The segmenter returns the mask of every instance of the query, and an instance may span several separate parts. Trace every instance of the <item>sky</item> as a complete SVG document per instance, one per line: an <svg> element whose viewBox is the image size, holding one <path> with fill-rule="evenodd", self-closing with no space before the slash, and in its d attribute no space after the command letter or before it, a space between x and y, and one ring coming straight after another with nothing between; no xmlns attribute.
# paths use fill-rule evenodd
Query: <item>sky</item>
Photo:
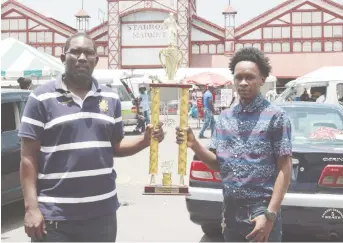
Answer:
<svg viewBox="0 0 343 243"><path fill-rule="evenodd" d="M74 15L81 7L82 0L18 0L18 1L42 14L52 17L73 27L75 27L76 23ZM285 1L287 0L231 0L231 5L238 13L236 19L236 26L242 24ZM197 15L206 19L220 26L224 26L224 19L222 12L228 4L229 0L197 0ZM84 10L91 16L90 27L96 26L100 24L103 18L100 11L107 12L107 0L84 0ZM334 0L334 1L343 5L343 0Z"/></svg>

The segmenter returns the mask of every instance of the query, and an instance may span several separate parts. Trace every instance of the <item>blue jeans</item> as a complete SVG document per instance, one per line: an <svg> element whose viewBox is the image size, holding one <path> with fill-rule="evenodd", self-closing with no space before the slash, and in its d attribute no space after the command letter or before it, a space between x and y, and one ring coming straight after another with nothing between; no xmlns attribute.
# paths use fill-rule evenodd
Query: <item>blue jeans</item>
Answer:
<svg viewBox="0 0 343 243"><path fill-rule="evenodd" d="M210 126L211 130L211 137L214 131L215 125L215 123L214 116L211 110L210 110L206 108L204 110L204 123L199 135L202 136L204 136L204 133L206 129Z"/></svg>
<svg viewBox="0 0 343 243"><path fill-rule="evenodd" d="M145 111L144 110L143 114L145 118L145 121L146 125L150 124L149 110Z"/></svg>
<svg viewBox="0 0 343 243"><path fill-rule="evenodd" d="M236 201L225 198L223 204L222 222L222 226L223 234L225 242L249 242L246 237L254 228L254 223L250 221L258 216L259 216L264 214L264 210L268 207L269 202L265 200L259 201ZM268 240L270 242L281 242L282 238L282 223L281 212L279 212L276 219Z"/></svg>
<svg viewBox="0 0 343 243"><path fill-rule="evenodd" d="M115 242L117 233L117 220L116 213L107 215L95 218L84 220L62 221L46 221L46 227L47 233L44 239L40 241L33 239L30 240L33 242Z"/></svg>

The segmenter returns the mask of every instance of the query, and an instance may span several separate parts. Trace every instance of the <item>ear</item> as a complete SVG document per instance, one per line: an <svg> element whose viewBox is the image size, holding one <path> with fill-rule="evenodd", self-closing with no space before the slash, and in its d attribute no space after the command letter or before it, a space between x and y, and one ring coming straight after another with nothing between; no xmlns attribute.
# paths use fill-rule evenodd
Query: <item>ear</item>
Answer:
<svg viewBox="0 0 343 243"><path fill-rule="evenodd" d="M65 63L66 58L65 54L61 54L60 59L62 62L63 63Z"/></svg>
<svg viewBox="0 0 343 243"><path fill-rule="evenodd" d="M97 55L95 62L96 66L98 64L99 58Z"/></svg>
<svg viewBox="0 0 343 243"><path fill-rule="evenodd" d="M264 77L263 76L261 80L262 80L261 86L263 86L265 83L266 78Z"/></svg>

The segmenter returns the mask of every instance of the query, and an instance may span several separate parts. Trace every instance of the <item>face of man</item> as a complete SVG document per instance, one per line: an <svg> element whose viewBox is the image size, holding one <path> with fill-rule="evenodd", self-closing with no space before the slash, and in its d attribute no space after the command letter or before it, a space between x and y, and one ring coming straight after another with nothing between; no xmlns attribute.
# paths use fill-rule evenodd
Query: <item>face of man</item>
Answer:
<svg viewBox="0 0 343 243"><path fill-rule="evenodd" d="M316 99L320 97L321 95L321 93L317 91L312 93L312 98L315 98Z"/></svg>
<svg viewBox="0 0 343 243"><path fill-rule="evenodd" d="M142 94L144 94L145 90L144 86L143 88L142 86L140 89L139 87L139 92Z"/></svg>
<svg viewBox="0 0 343 243"><path fill-rule="evenodd" d="M89 88L91 83L91 77L94 69L98 62L98 57L96 53L94 43L88 38L83 36L79 36L72 39L68 50L65 50L65 54L61 54L61 59L65 64L65 72L66 76L71 83L72 81L74 86L85 89Z"/></svg>
<svg viewBox="0 0 343 243"><path fill-rule="evenodd" d="M234 83L237 91L239 95L242 100L248 100L248 101L253 99L258 95L260 91L260 87L263 86L263 85L265 81L265 77L262 76L258 67L254 62L247 61L243 61L238 63L237 63L234 70Z"/></svg>

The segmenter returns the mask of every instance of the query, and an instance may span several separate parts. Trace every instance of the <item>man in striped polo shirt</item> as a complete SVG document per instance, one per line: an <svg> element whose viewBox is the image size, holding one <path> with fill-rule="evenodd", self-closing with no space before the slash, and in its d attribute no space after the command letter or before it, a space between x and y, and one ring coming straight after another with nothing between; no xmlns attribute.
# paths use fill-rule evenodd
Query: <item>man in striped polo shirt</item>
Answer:
<svg viewBox="0 0 343 243"><path fill-rule="evenodd" d="M119 206L115 184L116 174L113 168L113 157L119 157L130 156L150 146L150 136L155 137L160 143L164 137L161 125L152 131L150 124L144 135L135 140L125 140L121 114L121 106L118 96L108 87L99 85L97 81L92 77L92 73L98 61L95 43L87 34L79 32L67 40L61 59L65 66L65 73L57 79L39 87L31 93L23 114L19 135L22 139L21 162L20 174L25 203L25 231L33 241L72 241L115 242L117 230L116 210Z"/></svg>

